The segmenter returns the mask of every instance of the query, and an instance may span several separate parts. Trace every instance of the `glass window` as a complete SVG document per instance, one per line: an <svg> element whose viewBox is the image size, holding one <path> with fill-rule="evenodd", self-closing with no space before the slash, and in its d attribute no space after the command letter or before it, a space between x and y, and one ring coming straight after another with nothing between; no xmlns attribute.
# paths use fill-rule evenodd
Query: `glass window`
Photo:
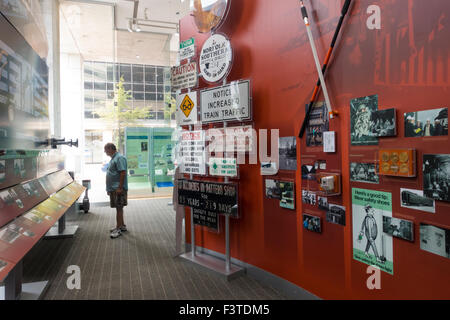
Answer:
<svg viewBox="0 0 450 320"><path fill-rule="evenodd" d="M143 92L144 90L144 85L141 83L133 83L133 91L138 91Z"/></svg>
<svg viewBox="0 0 450 320"><path fill-rule="evenodd" d="M143 82L144 80L144 70L143 65L133 65L132 68L132 73L133 77L132 78L134 83L137 82Z"/></svg>
<svg viewBox="0 0 450 320"><path fill-rule="evenodd" d="M151 84L151 85L146 84L145 87L145 91L148 92L156 92L156 86L155 84Z"/></svg>
<svg viewBox="0 0 450 320"><path fill-rule="evenodd" d="M164 99L164 94L162 93L157 93L157 100L159 101L163 101Z"/></svg>
<svg viewBox="0 0 450 320"><path fill-rule="evenodd" d="M85 81L92 81L93 77L93 73L92 64L91 62L85 62L84 65L84 77Z"/></svg>
<svg viewBox="0 0 450 320"><path fill-rule="evenodd" d="M128 83L124 83L124 84L123 86L125 91L131 91L132 89L132 85Z"/></svg>
<svg viewBox="0 0 450 320"><path fill-rule="evenodd" d="M120 65L120 76L123 76L124 80L124 82L131 82L132 78L131 73L131 65L121 64Z"/></svg>
<svg viewBox="0 0 450 320"><path fill-rule="evenodd" d="M155 67L150 66L146 66L145 69L145 83L150 84L152 84L156 82L156 72Z"/></svg>
<svg viewBox="0 0 450 320"><path fill-rule="evenodd" d="M93 89L93 84L94 86L93 82L89 82L85 81L84 84L84 89Z"/></svg>
<svg viewBox="0 0 450 320"><path fill-rule="evenodd" d="M94 87L95 90L106 90L106 83L104 82L95 82Z"/></svg>
<svg viewBox="0 0 450 320"><path fill-rule="evenodd" d="M133 99L136 100L144 100L144 93L137 92L133 92Z"/></svg>
<svg viewBox="0 0 450 320"><path fill-rule="evenodd" d="M95 62L94 64L93 62L93 73L94 81L97 82L106 82L107 74L107 72L106 63L99 62Z"/></svg>
<svg viewBox="0 0 450 320"><path fill-rule="evenodd" d="M164 112L158 111L157 114L157 120L164 120Z"/></svg>
<svg viewBox="0 0 450 320"><path fill-rule="evenodd" d="M114 64L107 64L107 81L109 82L113 82L115 81L114 76L114 71L115 67Z"/></svg>
<svg viewBox="0 0 450 320"><path fill-rule="evenodd" d="M145 100L148 101L156 101L156 93L145 93Z"/></svg>
<svg viewBox="0 0 450 320"><path fill-rule="evenodd" d="M171 91L171 86L166 86L168 85L164 86L164 92L166 93L170 93Z"/></svg>
<svg viewBox="0 0 450 320"><path fill-rule="evenodd" d="M114 91L108 91L107 94L107 99L114 99Z"/></svg>
<svg viewBox="0 0 450 320"><path fill-rule="evenodd" d="M112 83L107 83L107 90L114 91L114 84Z"/></svg>
<svg viewBox="0 0 450 320"><path fill-rule="evenodd" d="M164 89L163 85L158 84L157 87L157 91L158 93L162 93L163 91L163 87Z"/></svg>

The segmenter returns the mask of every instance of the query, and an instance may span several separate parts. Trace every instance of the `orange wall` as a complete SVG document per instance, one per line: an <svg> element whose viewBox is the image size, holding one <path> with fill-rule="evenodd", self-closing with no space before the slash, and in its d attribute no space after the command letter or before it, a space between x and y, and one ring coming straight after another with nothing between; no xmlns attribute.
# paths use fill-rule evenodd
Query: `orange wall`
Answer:
<svg viewBox="0 0 450 320"><path fill-rule="evenodd" d="M437 212L433 214L399 208L399 187L406 185L413 189L422 189L422 153L450 153L448 137L420 138L404 138L403 112L447 107L450 90L450 2L441 0L382 0L376 1L354 0L336 45L326 78L331 101L341 115L330 123L330 130L337 131L337 153L329 158L336 166L341 167L343 176L343 195L337 200L347 208L346 227L328 224L322 212L322 234L315 234L304 230L301 226L302 213L300 167L301 154L308 154L304 140L297 139L297 171L280 171L276 177L296 180L296 211L279 208L278 202L264 199L264 177L259 174L259 165L241 165L239 183L241 219L231 221L231 256L281 277L325 299L449 299L450 260L421 250L419 240L419 224L423 221L450 228L449 204L436 200ZM231 10L223 25L217 31L230 37L234 53L234 63L228 81L251 78L255 129L280 129L280 136L297 136L304 116L304 106L308 102L317 79L317 75L298 0L232 0ZM394 276L382 272L381 290L368 290L366 286L366 265L352 259L351 186L391 192L393 201L393 216L413 220L415 224L415 242L411 243L394 238ZM417 147L419 176L415 179L395 178L385 179L383 184L373 186L350 184L348 162L353 151L368 153L383 147ZM397 107L397 137L380 140L379 147L350 147L349 103L352 98L379 94L379 108ZM335 29L343 0L315 0L306 2L319 55L323 59ZM225 253L224 218L220 217L222 231L216 235L196 226L196 244L221 253ZM191 16L181 19L181 41L195 36L198 53L209 34L198 34ZM366 27L367 7L373 4L380 6L382 30L370 30ZM186 217L186 240L190 241L189 213ZM200 80L200 89L208 86Z"/></svg>

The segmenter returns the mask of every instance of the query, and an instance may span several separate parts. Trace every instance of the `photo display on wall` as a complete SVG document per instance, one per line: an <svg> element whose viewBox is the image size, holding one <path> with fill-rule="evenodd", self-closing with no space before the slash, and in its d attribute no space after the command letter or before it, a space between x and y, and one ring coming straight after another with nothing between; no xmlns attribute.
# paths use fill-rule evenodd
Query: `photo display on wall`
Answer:
<svg viewBox="0 0 450 320"><path fill-rule="evenodd" d="M425 110L421 111L404 113L404 121L405 137L422 137L439 136L448 135L448 108L439 108L437 109Z"/></svg>
<svg viewBox="0 0 450 320"><path fill-rule="evenodd" d="M421 223L420 226L420 247L421 249L429 252L446 258L450 258L450 230L427 224Z"/></svg>
<svg viewBox="0 0 450 320"><path fill-rule="evenodd" d="M383 216L383 232L391 236L405 240L413 242L414 240L414 225L412 221L406 220L385 216Z"/></svg>
<svg viewBox="0 0 450 320"><path fill-rule="evenodd" d="M309 116L309 120L306 127L306 144L308 147L321 146L323 145L323 133L329 130L328 110L324 101L320 101L315 103L312 107L313 108ZM308 107L308 105L305 106Z"/></svg>
<svg viewBox="0 0 450 320"><path fill-rule="evenodd" d="M429 198L450 202L450 154L423 154L423 191L425 196Z"/></svg>
<svg viewBox="0 0 450 320"><path fill-rule="evenodd" d="M293 170L293 171L297 170L297 162L296 141L296 137L293 136L289 137L279 137L279 164L280 170Z"/></svg>
<svg viewBox="0 0 450 320"><path fill-rule="evenodd" d="M350 181L368 183L379 184L379 175L377 174L378 170L378 166L374 163L366 163L354 162L350 162Z"/></svg>
<svg viewBox="0 0 450 320"><path fill-rule="evenodd" d="M280 181L279 184L281 195L280 203L280 207L293 210L295 209L295 187L294 182Z"/></svg>
<svg viewBox="0 0 450 320"><path fill-rule="evenodd" d="M423 190L419 190L400 188L400 201L401 207L422 211L430 212L431 213L435 213L435 201L432 199L424 196Z"/></svg>
<svg viewBox="0 0 450 320"><path fill-rule="evenodd" d="M303 216L303 228L307 229L306 230L318 233L320 233L322 232L321 225L321 218L317 216L309 215L304 213Z"/></svg>
<svg viewBox="0 0 450 320"><path fill-rule="evenodd" d="M372 118L372 114L378 110L378 95L373 95L369 96L357 98L350 101L351 137L351 145L378 145L378 138L372 135L372 129L374 125Z"/></svg>
<svg viewBox="0 0 450 320"><path fill-rule="evenodd" d="M326 213L326 221L332 223L344 226L346 225L346 220L345 222L346 216L346 211L344 206L343 206L330 203L328 205L329 207Z"/></svg>
<svg viewBox="0 0 450 320"><path fill-rule="evenodd" d="M372 116L371 123L372 123L371 130L371 135L374 137L382 137L397 136L396 122L397 124L396 117L396 109L391 108L389 109L380 110L372 112Z"/></svg>

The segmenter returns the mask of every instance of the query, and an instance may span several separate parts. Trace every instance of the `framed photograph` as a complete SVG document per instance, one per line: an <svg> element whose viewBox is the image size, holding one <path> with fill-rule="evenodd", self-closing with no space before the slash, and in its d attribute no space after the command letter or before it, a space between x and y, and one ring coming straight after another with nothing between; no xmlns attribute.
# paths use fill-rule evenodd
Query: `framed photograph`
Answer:
<svg viewBox="0 0 450 320"><path fill-rule="evenodd" d="M317 198L318 200L318 208L322 210L328 211L329 207L328 201L327 197L318 196Z"/></svg>
<svg viewBox="0 0 450 320"><path fill-rule="evenodd" d="M295 135L290 137L279 137L279 169L282 170L293 170L293 171L297 170L297 164L296 143L296 139Z"/></svg>
<svg viewBox="0 0 450 320"><path fill-rule="evenodd" d="M289 209L294 210L295 210L295 186L294 182L279 181L279 186L281 193L280 207Z"/></svg>
<svg viewBox="0 0 450 320"><path fill-rule="evenodd" d="M306 204L315 205L316 205L316 193L308 190L302 190L302 202Z"/></svg>
<svg viewBox="0 0 450 320"><path fill-rule="evenodd" d="M412 221L395 218L387 216L383 216L383 232L391 236L405 240L409 241L414 242L414 225Z"/></svg>
<svg viewBox="0 0 450 320"><path fill-rule="evenodd" d="M301 168L301 173L302 179L307 180L316 180L315 173L316 175L317 170L315 166L316 165L302 165Z"/></svg>
<svg viewBox="0 0 450 320"><path fill-rule="evenodd" d="M435 109L413 112L404 113L404 117L405 137L424 137L439 136L448 135L448 108L438 108L440 109Z"/></svg>
<svg viewBox="0 0 450 320"><path fill-rule="evenodd" d="M433 213L435 213L435 202L432 198L425 197L422 190L418 190L401 188L400 191L400 201L401 207Z"/></svg>
<svg viewBox="0 0 450 320"><path fill-rule="evenodd" d="M331 204L330 202L328 211L326 213L326 221L331 223L338 224L344 226L346 225L345 217L346 215L346 211L344 206L342 206L335 204Z"/></svg>
<svg viewBox="0 0 450 320"><path fill-rule="evenodd" d="M378 145L378 138L372 135L372 113L378 111L378 95L372 95L370 96L363 97L352 99L350 102L351 139L351 145Z"/></svg>
<svg viewBox="0 0 450 320"><path fill-rule="evenodd" d="M371 135L375 137L382 137L397 136L396 121L396 109L393 108L389 109L380 110L372 112L372 116L371 123L372 121L371 131Z"/></svg>
<svg viewBox="0 0 450 320"><path fill-rule="evenodd" d="M450 258L450 230L426 224L420 223L420 249L439 255L443 257Z"/></svg>
<svg viewBox="0 0 450 320"><path fill-rule="evenodd" d="M281 201L281 193L280 184L279 186L280 181L271 179L266 179L265 182L265 194L266 198L273 199L280 199Z"/></svg>
<svg viewBox="0 0 450 320"><path fill-rule="evenodd" d="M278 173L277 163L275 162L269 161L271 162L261 162L260 165L260 174L263 175L274 175Z"/></svg>
<svg viewBox="0 0 450 320"><path fill-rule="evenodd" d="M430 198L450 202L450 154L423 154L423 188L424 196Z"/></svg>
<svg viewBox="0 0 450 320"><path fill-rule="evenodd" d="M0 260L0 272L7 266L7 262L6 262L2 260Z"/></svg>
<svg viewBox="0 0 450 320"><path fill-rule="evenodd" d="M321 225L321 218L316 216L309 215L304 213L303 216L303 227L307 230L318 233L320 233L322 232Z"/></svg>
<svg viewBox="0 0 450 320"><path fill-rule="evenodd" d="M379 184L379 175L377 174L378 170L376 163L368 163L350 162L350 180L356 182Z"/></svg>
<svg viewBox="0 0 450 320"><path fill-rule="evenodd" d="M310 147L323 145L323 133L329 130L328 110L324 101L313 103L312 108L306 128L306 146ZM305 106L308 107L308 105Z"/></svg>

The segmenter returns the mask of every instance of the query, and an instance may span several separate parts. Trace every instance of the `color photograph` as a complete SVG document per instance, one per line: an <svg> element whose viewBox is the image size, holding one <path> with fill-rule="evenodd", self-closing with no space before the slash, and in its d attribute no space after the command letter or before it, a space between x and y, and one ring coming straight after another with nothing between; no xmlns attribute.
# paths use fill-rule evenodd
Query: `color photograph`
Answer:
<svg viewBox="0 0 450 320"><path fill-rule="evenodd" d="M450 154L423 154L423 188L424 196L437 200L440 200L450 202Z"/></svg>
<svg viewBox="0 0 450 320"><path fill-rule="evenodd" d="M321 227L321 218L319 217L306 214L303 214L303 227L308 230L313 232L320 233L322 232Z"/></svg>
<svg viewBox="0 0 450 320"><path fill-rule="evenodd" d="M314 180L315 182L316 178L315 175L317 171L314 165L301 165L301 175L302 179L309 180Z"/></svg>
<svg viewBox="0 0 450 320"><path fill-rule="evenodd" d="M295 187L294 182L279 181L279 186L281 194L280 207L294 210L295 208Z"/></svg>
<svg viewBox="0 0 450 320"><path fill-rule="evenodd" d="M266 179L265 182L265 192L266 198L273 199L280 199L281 201L281 193L280 184L279 186L280 181L270 179Z"/></svg>
<svg viewBox="0 0 450 320"><path fill-rule="evenodd" d="M317 102L311 107L313 108L309 116L309 120L306 127L306 144L308 147L319 146L323 146L323 133L329 130L328 110L324 101Z"/></svg>
<svg viewBox="0 0 450 320"><path fill-rule="evenodd" d="M370 96L363 97L352 99L350 102L351 138L351 145L378 145L378 138L372 135L372 113L378 111L378 95L372 95Z"/></svg>
<svg viewBox="0 0 450 320"><path fill-rule="evenodd" d="M412 221L405 220L386 216L383 216L383 232L391 236L405 240L413 242L414 240L414 225Z"/></svg>
<svg viewBox="0 0 450 320"><path fill-rule="evenodd" d="M404 117L405 137L424 137L437 136L448 135L448 108L438 108L440 109L435 109L413 112L404 113Z"/></svg>

